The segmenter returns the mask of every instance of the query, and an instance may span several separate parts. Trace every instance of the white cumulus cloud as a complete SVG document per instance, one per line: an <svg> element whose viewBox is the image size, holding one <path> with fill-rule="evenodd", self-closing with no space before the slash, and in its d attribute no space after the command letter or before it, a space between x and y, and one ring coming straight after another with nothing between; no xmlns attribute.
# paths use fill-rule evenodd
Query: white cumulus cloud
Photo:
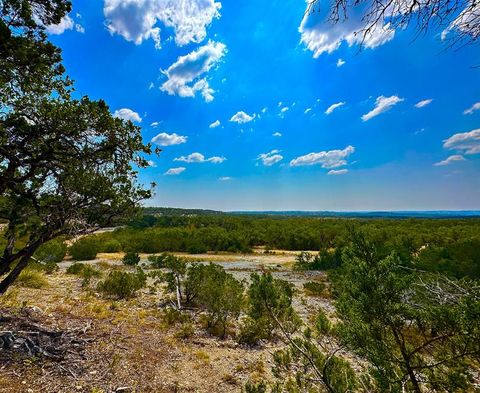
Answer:
<svg viewBox="0 0 480 393"><path fill-rule="evenodd" d="M156 144L160 146L168 146L182 144L187 142L188 137L186 136L177 135L176 133L169 134L164 132L157 134L154 138L152 138L151 142Z"/></svg>
<svg viewBox="0 0 480 393"><path fill-rule="evenodd" d="M179 161L189 163L199 163L210 162L216 164L224 162L226 159L225 157L215 156L213 156L209 158L207 158L202 154L198 152L194 152L186 156L183 156L175 158L174 161Z"/></svg>
<svg viewBox="0 0 480 393"><path fill-rule="evenodd" d="M421 108L426 106L430 104L433 100L434 99L425 99L418 102L414 105L417 108Z"/></svg>
<svg viewBox="0 0 480 393"><path fill-rule="evenodd" d="M312 108L308 107L310 108L306 108L304 112L304 114L307 114L312 111Z"/></svg>
<svg viewBox="0 0 480 393"><path fill-rule="evenodd" d="M262 163L266 166L271 166L280 161L283 159L283 156L279 154L281 152L278 150L272 150L271 152L265 153L260 154L257 159L258 160L262 161Z"/></svg>
<svg viewBox="0 0 480 393"><path fill-rule="evenodd" d="M475 111L480 110L480 102L476 102L478 103L475 103L469 108L464 111L463 114L467 115L468 114L473 114Z"/></svg>
<svg viewBox="0 0 480 393"><path fill-rule="evenodd" d="M290 161L290 166L300 166L321 165L322 168L327 168L327 169L340 167L341 166L347 165L346 158L353 153L356 149L350 145L342 150L334 150L317 152L313 152L303 156L298 157Z"/></svg>
<svg viewBox="0 0 480 393"><path fill-rule="evenodd" d="M340 57L337 61L336 66L339 67L343 66L343 65L347 63L342 59Z"/></svg>
<svg viewBox="0 0 480 393"><path fill-rule="evenodd" d="M316 9L315 12L309 12L309 5L311 1L307 0L307 10L299 27L299 31L301 35L301 42L312 52L315 59L324 53L331 53L338 49L343 42L347 43L350 46L362 44L364 47L373 49L393 39L396 31L391 27L390 23L379 20L369 33L364 37L361 31L365 24L363 20L361 11L354 9L349 15L348 19L339 23L334 23L329 21L327 13ZM328 11L328 6L324 8Z"/></svg>
<svg viewBox="0 0 480 393"><path fill-rule="evenodd" d="M363 121L367 121L374 117L375 117L391 109L392 107L400 102L404 101L404 99L394 95L389 97L381 96L377 97L375 103L375 107L369 112L363 115L361 118Z"/></svg>
<svg viewBox="0 0 480 393"><path fill-rule="evenodd" d="M243 111L238 111L237 113L232 116L230 120L231 122L235 122L239 124L242 124L247 123L255 119L255 114L251 115L249 115Z"/></svg>
<svg viewBox="0 0 480 393"><path fill-rule="evenodd" d="M137 112L134 111L128 108L121 108L123 109L116 110L113 114L114 117L120 118L127 121L138 122L138 123L142 121L142 119Z"/></svg>
<svg viewBox="0 0 480 393"><path fill-rule="evenodd" d="M342 169L338 170L332 170L328 171L327 175L340 175L347 174L349 172L348 169Z"/></svg>
<svg viewBox="0 0 480 393"><path fill-rule="evenodd" d="M445 166L454 162L459 161L465 161L465 158L461 155L451 155L446 159L439 162L432 164L435 166Z"/></svg>
<svg viewBox="0 0 480 393"><path fill-rule="evenodd" d="M166 92L170 95L177 95L181 97L195 97L196 92L200 92L206 102L211 102L214 98L213 94L215 91L210 87L206 78L199 78L217 64L226 52L226 46L221 43L210 41L207 44L199 48L184 56L180 56L168 69L161 72L168 78L161 86L161 90Z"/></svg>
<svg viewBox="0 0 480 393"><path fill-rule="evenodd" d="M167 170L164 174L165 175L178 175L185 171L187 169L184 167L177 167L175 168L171 168Z"/></svg>
<svg viewBox="0 0 480 393"><path fill-rule="evenodd" d="M58 24L54 25L50 25L46 26L46 29L49 34L58 35L63 34L66 30L70 30L73 29L74 25L75 24L73 20L69 15L65 15Z"/></svg>
<svg viewBox="0 0 480 393"><path fill-rule="evenodd" d="M449 139L444 140L443 147L450 150L455 150L461 152L465 154L480 154L480 129L476 129L469 132L461 133L457 133L448 138Z"/></svg>
<svg viewBox="0 0 480 393"><path fill-rule="evenodd" d="M107 22L107 28L113 34L118 34L128 41L140 44L145 40L150 39L154 41L157 48L161 48L159 24L173 29L175 36L176 45L182 46L191 43L200 43L205 39L207 27L212 23L213 19L220 16L221 3L211 0L105 0L103 12Z"/></svg>
<svg viewBox="0 0 480 393"><path fill-rule="evenodd" d="M344 103L346 102L340 102L333 104L326 109L325 114L329 115L330 114L336 109L346 104Z"/></svg>
<svg viewBox="0 0 480 393"><path fill-rule="evenodd" d="M217 120L213 122L209 125L209 128L215 128L219 126L221 125L219 124L221 124L219 120Z"/></svg>
<svg viewBox="0 0 480 393"><path fill-rule="evenodd" d="M283 135L281 133L277 131L278 132L275 132L271 135L275 137L280 137Z"/></svg>

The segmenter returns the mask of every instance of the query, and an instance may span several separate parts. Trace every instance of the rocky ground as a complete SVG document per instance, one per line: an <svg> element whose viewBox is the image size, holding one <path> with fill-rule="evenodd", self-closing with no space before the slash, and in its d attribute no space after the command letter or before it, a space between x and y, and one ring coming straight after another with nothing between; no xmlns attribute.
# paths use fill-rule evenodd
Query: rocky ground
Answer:
<svg viewBox="0 0 480 393"><path fill-rule="evenodd" d="M15 286L0 301L0 332L22 331L23 340L16 345L23 350L13 354L0 350L0 392L213 392L240 392L246 380L270 377L271 353L277 348L283 346L283 342L267 343L257 348L242 347L230 338L223 340L209 335L196 323L193 336L182 338L177 326L168 326L165 322L162 307L166 295L160 290L153 293L147 289L131 300L115 301L104 299L92 289L88 290L82 287L80 278L64 273L71 261L60 263L60 271L47 276L48 285L38 289ZM291 268L295 254L278 252L274 254L257 253L250 255L206 255L185 256L193 261L218 263L238 278L247 280L251 272L269 269L277 277L291 281L299 290L295 300L295 307L304 317L320 306L330 313L333 309L329 298L316 298L303 294L303 282L324 279L321 273L294 273ZM121 254L100 254L97 260L88 262L102 269L121 268ZM47 354L33 353L27 354L25 337L51 351ZM45 332L38 336L34 327L41 327Z"/></svg>

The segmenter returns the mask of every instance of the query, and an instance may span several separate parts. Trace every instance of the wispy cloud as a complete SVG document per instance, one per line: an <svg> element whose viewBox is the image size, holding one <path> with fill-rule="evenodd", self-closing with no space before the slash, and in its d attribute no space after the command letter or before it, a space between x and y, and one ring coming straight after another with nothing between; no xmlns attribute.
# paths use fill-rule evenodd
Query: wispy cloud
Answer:
<svg viewBox="0 0 480 393"><path fill-rule="evenodd" d="M263 153L258 156L257 160L259 160L266 166L271 166L280 161L283 159L283 156L279 154L281 152L278 150L271 150L273 151L267 153Z"/></svg>
<svg viewBox="0 0 480 393"><path fill-rule="evenodd" d="M346 102L339 102L334 104L333 104L326 109L325 114L329 115L336 109L346 104L344 103Z"/></svg>
<svg viewBox="0 0 480 393"><path fill-rule="evenodd" d="M404 99L394 95L389 97L382 96L378 96L375 102L375 107L369 112L363 115L361 118L363 121L367 121L391 109L392 107L401 102L405 100Z"/></svg>
<svg viewBox="0 0 480 393"><path fill-rule="evenodd" d="M418 102L414 105L417 108L421 108L426 106L430 104L433 100L434 99L425 99Z"/></svg>
<svg viewBox="0 0 480 393"><path fill-rule="evenodd" d="M439 162L432 164L435 166L445 166L450 164L454 162L463 161L465 161L465 158L461 155L451 155L446 159Z"/></svg>
<svg viewBox="0 0 480 393"><path fill-rule="evenodd" d="M343 66L343 65L347 63L342 59L340 57L337 61L336 66L339 67Z"/></svg>
<svg viewBox="0 0 480 393"><path fill-rule="evenodd" d="M349 172L348 169L342 169L338 170L332 170L328 171L327 175L343 175L348 173Z"/></svg>
<svg viewBox="0 0 480 393"><path fill-rule="evenodd" d="M219 126L221 125L219 124L221 124L219 120L217 120L213 122L209 125L209 128L215 128Z"/></svg>
<svg viewBox="0 0 480 393"><path fill-rule="evenodd" d="M476 102L478 103L475 103L469 108L465 110L464 110L463 114L468 115L470 115L474 113L475 111L480 110L480 102Z"/></svg>
<svg viewBox="0 0 480 393"><path fill-rule="evenodd" d="M184 167L177 167L175 168L171 168L167 170L164 174L165 175L178 175L185 171L187 169Z"/></svg>

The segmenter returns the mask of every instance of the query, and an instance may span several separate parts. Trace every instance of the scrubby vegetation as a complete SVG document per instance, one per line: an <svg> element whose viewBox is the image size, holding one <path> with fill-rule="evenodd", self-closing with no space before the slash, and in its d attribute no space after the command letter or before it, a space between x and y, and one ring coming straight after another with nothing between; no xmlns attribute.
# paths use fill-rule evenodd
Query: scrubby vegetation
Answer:
<svg viewBox="0 0 480 393"><path fill-rule="evenodd" d="M239 381L233 373L221 373L222 381L246 392L284 393L301 392L385 392L410 391L415 392L474 391L478 378L480 355L480 289L477 272L478 266L476 220L451 220L359 221L353 226L351 220L285 219L237 217L230 218L222 216L222 220L231 221L234 232L242 222L262 222L267 224L264 235L278 226L303 225L315 227L319 232L337 228L330 246L290 255L288 263L253 273L233 269L227 270L215 263L202 262L202 257L180 256L164 251L150 256L139 268L139 251L127 251L120 262L118 254L111 262L72 263L65 272L80 277L86 298L96 299L88 310L100 318L118 313L122 308L137 307L140 315L159 316L155 328L167 333L187 347L207 338L230 347L251 351L269 351L271 374L252 368L250 380ZM116 250L118 246L135 245L136 236L145 236L167 229L153 227L149 229L126 228L80 239L78 249L99 251L106 243ZM19 276L18 285L41 289L48 281L44 275L46 264L37 262ZM169 228L180 236L176 241L188 243L189 237L182 238L183 231L195 231L208 228L207 222L218 220L220 216L190 217L164 217L169 222L191 220L204 225ZM270 251L265 255L262 251L251 258L277 259ZM444 230L451 238L434 239ZM203 363L214 361L202 355ZM251 247L262 245L258 239ZM211 231L224 231L214 226ZM285 257L279 249L277 257ZM300 282L290 277L302 277ZM142 307L151 307L148 313Z"/></svg>
<svg viewBox="0 0 480 393"><path fill-rule="evenodd" d="M99 249L99 243L95 237L84 237L74 242L69 248L69 252L73 259L81 261L84 260L91 260L95 259Z"/></svg>
<svg viewBox="0 0 480 393"><path fill-rule="evenodd" d="M106 295L120 299L125 299L134 296L136 292L145 286L146 282L146 275L140 268L134 273L119 271L111 271L105 280L98 282L97 289Z"/></svg>
<svg viewBox="0 0 480 393"><path fill-rule="evenodd" d="M138 253L130 252L129 252L125 254L122 260L124 265L131 266L135 266L139 264L140 260Z"/></svg>
<svg viewBox="0 0 480 393"><path fill-rule="evenodd" d="M349 227L353 222L347 219L210 215L165 215L161 216L144 216L131 223L129 227L95 236L98 241L98 252L108 252L112 244L126 252L157 253L179 251L192 253L215 252L250 252L254 247L263 246L268 250L320 251L319 255L308 253L302 254L296 266L297 270L329 270L339 267L343 248L348 245ZM381 255L385 256L395 251L403 264L413 260L418 269L441 272L449 276L459 278L465 276L480 278L480 255L477 251L480 247L480 220L476 218L466 219L405 219L401 220L385 219L373 219L355 220L355 227L365 233Z"/></svg>

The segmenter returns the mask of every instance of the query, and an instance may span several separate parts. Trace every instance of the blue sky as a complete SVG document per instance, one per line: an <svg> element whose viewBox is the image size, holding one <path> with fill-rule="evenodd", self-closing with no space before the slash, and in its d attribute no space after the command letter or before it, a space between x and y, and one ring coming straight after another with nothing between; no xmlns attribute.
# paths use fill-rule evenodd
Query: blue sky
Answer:
<svg viewBox="0 0 480 393"><path fill-rule="evenodd" d="M147 205L240 210L398 210L480 209L480 67L479 44L448 51L439 29L416 39L413 29L391 29L385 21L365 42L362 49L353 33L359 26L355 15L346 23L335 26L323 22L324 14L305 15L306 3L300 0L223 2L211 0L133 0L73 1L72 13L58 26L48 27L51 40L62 48L67 73L76 81L76 94L105 99L115 114L132 120L141 126L144 140L158 144L164 150L159 157L150 157L153 166L140 171L141 182L157 182L156 195Z"/></svg>

